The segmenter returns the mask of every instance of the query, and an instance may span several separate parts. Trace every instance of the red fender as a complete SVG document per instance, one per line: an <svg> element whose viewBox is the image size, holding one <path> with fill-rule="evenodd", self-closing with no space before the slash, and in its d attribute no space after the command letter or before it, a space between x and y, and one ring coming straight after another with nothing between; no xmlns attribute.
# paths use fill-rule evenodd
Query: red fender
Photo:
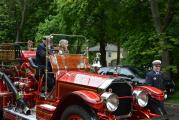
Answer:
<svg viewBox="0 0 179 120"><path fill-rule="evenodd" d="M155 100L156 99L160 101L164 101L164 92L161 90L155 87L151 86L139 86L133 89L136 90L143 90L147 92L147 93L151 95L151 98L152 96Z"/></svg>
<svg viewBox="0 0 179 120"><path fill-rule="evenodd" d="M149 109L137 109L133 111L132 115L129 119L129 120L133 120L146 119L154 118L158 118L161 116L159 114L151 113Z"/></svg>
<svg viewBox="0 0 179 120"><path fill-rule="evenodd" d="M85 90L80 90L82 91L74 91L73 94L75 94L82 98L87 104L93 108L97 109L101 109L104 105L100 96L98 96L100 95L94 92Z"/></svg>

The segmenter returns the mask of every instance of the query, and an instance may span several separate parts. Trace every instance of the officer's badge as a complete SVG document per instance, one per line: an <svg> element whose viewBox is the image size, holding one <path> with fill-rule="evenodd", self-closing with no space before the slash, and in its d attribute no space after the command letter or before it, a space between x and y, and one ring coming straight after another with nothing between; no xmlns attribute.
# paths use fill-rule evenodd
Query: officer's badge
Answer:
<svg viewBox="0 0 179 120"><path fill-rule="evenodd" d="M153 80L156 80L158 78L154 77Z"/></svg>

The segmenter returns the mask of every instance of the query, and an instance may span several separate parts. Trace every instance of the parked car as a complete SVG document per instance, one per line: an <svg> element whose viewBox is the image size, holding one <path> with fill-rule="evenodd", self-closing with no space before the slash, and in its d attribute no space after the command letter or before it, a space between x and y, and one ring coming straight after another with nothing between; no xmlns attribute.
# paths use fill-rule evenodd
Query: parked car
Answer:
<svg viewBox="0 0 179 120"><path fill-rule="evenodd" d="M127 77L131 78L132 81L137 82L142 84L145 83L144 75L142 75L143 73L138 69L134 67L128 66L123 66L119 67L101 67L98 72L100 74L109 75L113 75L117 74L118 75Z"/></svg>
<svg viewBox="0 0 179 120"><path fill-rule="evenodd" d="M125 76L131 78L132 81L135 82L139 83L140 84L145 84L145 74L144 72L140 70L135 67L131 66L122 66L118 67L101 67L98 71L99 74L108 75L116 75L116 74L120 76ZM164 80L166 81L165 84L166 92L167 90L167 95L171 95L174 94L176 86L175 85L175 84L173 80Z"/></svg>

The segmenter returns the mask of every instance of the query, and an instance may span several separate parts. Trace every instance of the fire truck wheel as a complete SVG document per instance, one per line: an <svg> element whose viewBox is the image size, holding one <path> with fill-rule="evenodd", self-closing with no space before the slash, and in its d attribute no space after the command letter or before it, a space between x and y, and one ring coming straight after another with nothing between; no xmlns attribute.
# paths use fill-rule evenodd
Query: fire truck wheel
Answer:
<svg viewBox="0 0 179 120"><path fill-rule="evenodd" d="M97 115L91 110L86 107L81 106L77 105L73 105L68 107L67 107L64 112L63 112L60 120L98 120Z"/></svg>

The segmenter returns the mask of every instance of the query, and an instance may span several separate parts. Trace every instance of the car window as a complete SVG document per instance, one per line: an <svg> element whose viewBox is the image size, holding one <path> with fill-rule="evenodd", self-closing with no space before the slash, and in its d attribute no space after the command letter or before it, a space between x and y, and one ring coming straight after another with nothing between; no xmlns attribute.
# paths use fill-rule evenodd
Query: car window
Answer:
<svg viewBox="0 0 179 120"><path fill-rule="evenodd" d="M131 73L134 73L136 77L140 78L144 78L145 76L143 71L142 73L142 71L138 69L133 67L129 67L129 70L133 72Z"/></svg>
<svg viewBox="0 0 179 120"><path fill-rule="evenodd" d="M126 68L118 68L117 72L120 74L129 75L133 75L131 71L130 71Z"/></svg>
<svg viewBox="0 0 179 120"><path fill-rule="evenodd" d="M108 72L108 71L111 69L107 67L103 67L99 69L98 73L104 73L104 74Z"/></svg>
<svg viewBox="0 0 179 120"><path fill-rule="evenodd" d="M111 70L110 68L108 72L115 73L117 71L115 69L111 68Z"/></svg>

